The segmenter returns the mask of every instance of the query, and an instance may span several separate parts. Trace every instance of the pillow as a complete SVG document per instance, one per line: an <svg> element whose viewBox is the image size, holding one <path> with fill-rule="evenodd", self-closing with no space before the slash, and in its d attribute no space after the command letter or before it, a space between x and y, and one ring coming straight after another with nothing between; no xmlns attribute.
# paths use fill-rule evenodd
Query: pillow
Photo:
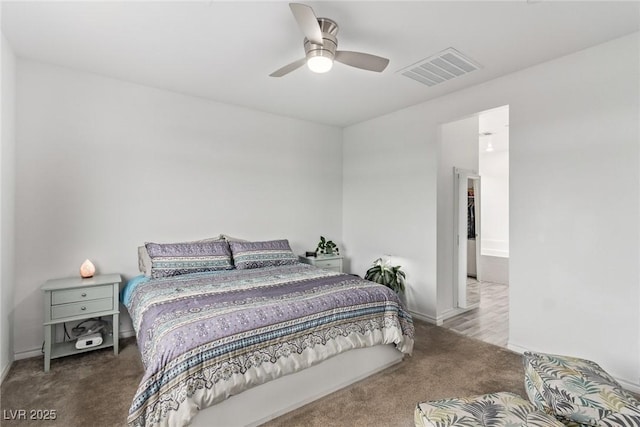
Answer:
<svg viewBox="0 0 640 427"><path fill-rule="evenodd" d="M231 252L227 242L211 241L207 242L192 242L165 244L147 243L145 245L151 261L151 277L156 278L167 277L191 273L232 269Z"/></svg>
<svg viewBox="0 0 640 427"><path fill-rule="evenodd" d="M247 269L296 264L298 263L298 258L292 251L287 240L279 240L256 242L250 242L230 241L229 245L232 251L234 264L237 269Z"/></svg>
<svg viewBox="0 0 640 427"><path fill-rule="evenodd" d="M138 263L139 271L147 277L151 277L151 260L145 246L138 246Z"/></svg>
<svg viewBox="0 0 640 427"><path fill-rule="evenodd" d="M148 277L151 277L151 260L145 246L138 246L138 261L139 271ZM195 241L185 242L184 243L206 242L217 241L225 241L225 236L221 234L220 236Z"/></svg>
<svg viewBox="0 0 640 427"><path fill-rule="evenodd" d="M525 387L531 402L539 408L554 415L566 424L577 423L582 426L640 426L640 402L622 388L620 384L596 363L589 360L572 357L539 353L525 352L523 358L525 369Z"/></svg>

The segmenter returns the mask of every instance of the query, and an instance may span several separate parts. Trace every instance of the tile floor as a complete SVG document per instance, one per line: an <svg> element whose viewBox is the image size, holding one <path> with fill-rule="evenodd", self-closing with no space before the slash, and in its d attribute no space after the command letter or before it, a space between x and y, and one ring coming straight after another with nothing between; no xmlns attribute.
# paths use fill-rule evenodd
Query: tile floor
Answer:
<svg viewBox="0 0 640 427"><path fill-rule="evenodd" d="M506 347L508 339L508 316L509 306L508 285L489 282L479 282L470 277L468 282L471 289L479 286L481 295L479 307L446 320L442 326L449 329L456 331L466 336L472 337L483 341L503 347Z"/></svg>

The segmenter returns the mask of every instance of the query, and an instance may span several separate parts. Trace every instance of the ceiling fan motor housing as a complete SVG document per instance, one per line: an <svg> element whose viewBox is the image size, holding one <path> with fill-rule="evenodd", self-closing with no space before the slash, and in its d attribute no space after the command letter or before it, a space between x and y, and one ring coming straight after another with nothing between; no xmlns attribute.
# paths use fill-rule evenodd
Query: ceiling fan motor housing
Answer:
<svg viewBox="0 0 640 427"><path fill-rule="evenodd" d="M332 69L334 61L339 62L348 66L374 72L381 72L387 67L389 59L361 52L337 50L338 44L337 40L338 26L336 22L327 18L317 18L311 7L300 3L290 3L289 6L300 29L305 36L304 41L305 57L299 59L284 66L270 74L271 77L281 77L305 65L314 73L325 73Z"/></svg>
<svg viewBox="0 0 640 427"><path fill-rule="evenodd" d="M337 40L336 36L338 32L338 26L335 21L325 18L318 18L318 23L321 29L323 41L323 45L313 43L306 38L304 40L304 47L307 60L313 57L320 56L327 57L333 61L334 59L337 48Z"/></svg>

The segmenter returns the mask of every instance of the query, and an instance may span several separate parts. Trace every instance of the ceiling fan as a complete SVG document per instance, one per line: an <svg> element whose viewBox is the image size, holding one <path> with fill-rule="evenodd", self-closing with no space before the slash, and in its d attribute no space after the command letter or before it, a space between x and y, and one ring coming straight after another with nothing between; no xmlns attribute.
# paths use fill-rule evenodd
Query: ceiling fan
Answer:
<svg viewBox="0 0 640 427"><path fill-rule="evenodd" d="M317 18L312 8L306 5L297 3L290 3L289 5L297 22L305 37L304 41L305 57L286 65L270 74L271 77L281 77L297 69L306 63L310 70L317 73L327 72L333 67L333 62L337 61L350 66L370 71L382 72L390 61L386 58L359 52L337 50L337 40L338 26L336 22L327 18Z"/></svg>

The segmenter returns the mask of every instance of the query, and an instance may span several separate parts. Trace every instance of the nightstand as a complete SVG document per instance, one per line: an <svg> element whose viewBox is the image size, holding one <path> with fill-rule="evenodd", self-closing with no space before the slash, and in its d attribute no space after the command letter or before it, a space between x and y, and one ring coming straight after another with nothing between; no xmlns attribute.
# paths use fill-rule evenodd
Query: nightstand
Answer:
<svg viewBox="0 0 640 427"><path fill-rule="evenodd" d="M109 275L98 275L85 279L79 277L49 280L41 288L44 293L44 371L48 372L50 368L50 360L56 358L112 346L116 356L118 352L119 302L119 286L122 280L120 274L111 274ZM76 350L75 341L54 342L52 333L55 325L67 322L78 321L101 316L112 316L112 335L104 334L102 345Z"/></svg>
<svg viewBox="0 0 640 427"><path fill-rule="evenodd" d="M316 267L333 271L339 272L343 272L343 257L340 255L322 255L315 257L309 257L300 255L299 258L300 262L316 266Z"/></svg>

